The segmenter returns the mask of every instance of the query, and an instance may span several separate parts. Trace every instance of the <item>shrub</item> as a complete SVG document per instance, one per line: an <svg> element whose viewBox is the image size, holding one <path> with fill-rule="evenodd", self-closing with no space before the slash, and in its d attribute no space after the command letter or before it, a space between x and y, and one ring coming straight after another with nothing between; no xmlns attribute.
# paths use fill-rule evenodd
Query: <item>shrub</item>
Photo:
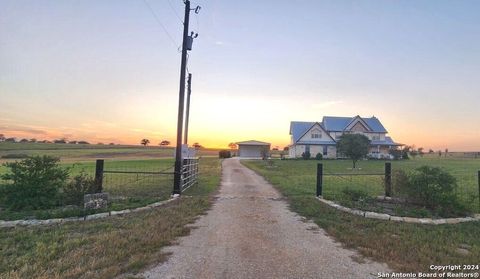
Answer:
<svg viewBox="0 0 480 279"><path fill-rule="evenodd" d="M63 203L66 205L82 205L83 203L84 195L98 192L98 189L93 177L89 176L83 170L80 174L74 177L73 180L66 184L63 189Z"/></svg>
<svg viewBox="0 0 480 279"><path fill-rule="evenodd" d="M231 152L228 150L223 150L219 151L219 158L231 158L232 156L231 157Z"/></svg>
<svg viewBox="0 0 480 279"><path fill-rule="evenodd" d="M364 191L360 189L356 189L350 188L347 187L342 190L342 193L346 196L348 200L353 201L365 201L370 199L370 198L369 194Z"/></svg>
<svg viewBox="0 0 480 279"><path fill-rule="evenodd" d="M322 160L323 159L323 155L321 153L317 153L315 157L316 160Z"/></svg>
<svg viewBox="0 0 480 279"><path fill-rule="evenodd" d="M397 194L404 197L409 202L423 206L435 212L439 215L445 217L464 215L468 213L468 209L459 200L455 193L457 186L456 178L447 172L437 167L422 166L409 173L401 172L395 172L393 180L394 184L394 188Z"/></svg>
<svg viewBox="0 0 480 279"><path fill-rule="evenodd" d="M309 151L305 151L307 152L303 152L301 155L301 157L305 160L309 160L311 157L311 155Z"/></svg>
<svg viewBox="0 0 480 279"><path fill-rule="evenodd" d="M398 159L402 158L402 150L398 149L390 149L389 152L390 155L392 155L394 160L400 160Z"/></svg>
<svg viewBox="0 0 480 279"><path fill-rule="evenodd" d="M12 210L31 209L43 209L50 208L58 204L59 191L64 185L68 177L68 169L64 169L59 166L59 159L48 156L36 156L17 162L7 163L3 164L10 170L0 177L10 183L4 186L2 191L4 195L3 205Z"/></svg>

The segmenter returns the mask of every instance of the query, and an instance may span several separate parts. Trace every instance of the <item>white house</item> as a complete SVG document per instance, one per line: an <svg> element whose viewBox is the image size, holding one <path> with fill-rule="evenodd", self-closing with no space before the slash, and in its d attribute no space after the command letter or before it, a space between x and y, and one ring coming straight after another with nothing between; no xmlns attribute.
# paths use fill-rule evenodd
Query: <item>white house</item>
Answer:
<svg viewBox="0 0 480 279"><path fill-rule="evenodd" d="M349 133L356 133L363 134L371 140L370 152L372 156L380 157L387 154L390 149L402 145L394 142L391 138L387 136L387 131L381 123L376 117L367 118L363 118L358 115L354 117L337 117L327 116L323 117L322 122L307 122L291 121L290 126L291 143L289 146L289 157L294 158L301 157L304 152L310 152L311 156L315 157L317 153L322 154L324 158L337 158L336 144L342 134Z"/></svg>
<svg viewBox="0 0 480 279"><path fill-rule="evenodd" d="M244 141L235 143L238 145L239 155L240 158L263 158L263 156L268 154L270 150L270 143L263 142L254 140L250 140L248 141Z"/></svg>

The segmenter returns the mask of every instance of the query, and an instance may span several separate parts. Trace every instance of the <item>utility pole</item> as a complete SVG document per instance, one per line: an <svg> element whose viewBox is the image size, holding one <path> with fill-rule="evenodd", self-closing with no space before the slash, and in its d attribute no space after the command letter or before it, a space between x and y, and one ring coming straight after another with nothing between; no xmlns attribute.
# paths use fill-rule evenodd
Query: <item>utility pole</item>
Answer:
<svg viewBox="0 0 480 279"><path fill-rule="evenodd" d="M186 112L185 127L184 144L187 145L188 143L189 122L190 101L191 93L191 86L192 74L190 73L188 74L187 87L187 95Z"/></svg>
<svg viewBox="0 0 480 279"><path fill-rule="evenodd" d="M190 10L190 0L185 0L184 30L183 31L182 55L181 57L180 80L179 97L177 131L176 149L175 156L174 183L173 191L173 195L177 195L181 194L181 180L183 160L182 159L182 145L183 123L184 108L185 104L184 100L185 90L185 82L187 58L187 51L192 49L193 38L197 38L198 34L194 34L188 35ZM193 10L198 14L200 7L198 6Z"/></svg>

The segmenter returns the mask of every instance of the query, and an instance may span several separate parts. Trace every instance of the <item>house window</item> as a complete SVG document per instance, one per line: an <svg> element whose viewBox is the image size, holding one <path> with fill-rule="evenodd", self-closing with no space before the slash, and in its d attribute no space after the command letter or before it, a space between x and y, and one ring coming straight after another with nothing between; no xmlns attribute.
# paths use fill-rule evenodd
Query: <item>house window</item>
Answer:
<svg viewBox="0 0 480 279"><path fill-rule="evenodd" d="M322 134L320 133L312 133L311 136L312 139L318 139L322 138Z"/></svg>
<svg viewBox="0 0 480 279"><path fill-rule="evenodd" d="M305 145L305 152L309 152L310 154L310 145Z"/></svg>
<svg viewBox="0 0 480 279"><path fill-rule="evenodd" d="M323 154L324 156L328 155L328 147L327 146L323 146Z"/></svg>

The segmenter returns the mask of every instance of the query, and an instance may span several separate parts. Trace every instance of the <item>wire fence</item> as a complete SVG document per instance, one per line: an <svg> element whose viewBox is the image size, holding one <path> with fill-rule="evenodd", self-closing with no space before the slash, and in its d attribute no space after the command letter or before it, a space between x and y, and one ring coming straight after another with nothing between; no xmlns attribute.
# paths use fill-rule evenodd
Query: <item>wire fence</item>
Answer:
<svg viewBox="0 0 480 279"><path fill-rule="evenodd" d="M400 170L407 174L416 168L403 165L402 167L392 164L391 172L387 174L387 168L383 170L377 167L376 169L369 168L364 170L360 169L352 169L341 171L328 169L328 167L322 170L319 178L317 169L317 196L319 186L321 187L320 192L324 198L348 203L352 197L358 198L358 196L368 196L372 198L376 198L384 196L390 196L394 198L399 198L401 185L397 185L395 177ZM476 213L480 212L480 172L470 168L446 167L443 165L430 165L430 167L438 167L444 170L455 178L456 186L454 189L454 194L460 203L464 205L470 212Z"/></svg>
<svg viewBox="0 0 480 279"><path fill-rule="evenodd" d="M167 199L171 196L174 182L174 166L172 160L157 160L155 161L130 161L121 163L117 161L108 162L104 162L103 169L97 169L96 176L101 176L102 192L107 192L109 195L110 202L113 207L118 206L127 207L130 205L135 206L139 204L143 205L153 202ZM197 183L199 160L198 158L187 158L183 160L181 179L181 186L182 192ZM99 170L102 174L98 174Z"/></svg>

